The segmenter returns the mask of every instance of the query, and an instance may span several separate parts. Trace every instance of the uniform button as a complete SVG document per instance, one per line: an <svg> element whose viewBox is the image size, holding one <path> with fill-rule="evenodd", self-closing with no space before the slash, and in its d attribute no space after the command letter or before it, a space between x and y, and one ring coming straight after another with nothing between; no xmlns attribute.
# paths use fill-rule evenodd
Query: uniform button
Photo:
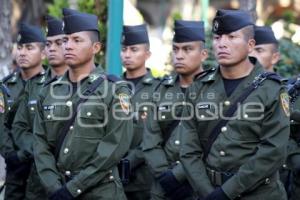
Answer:
<svg viewBox="0 0 300 200"><path fill-rule="evenodd" d="M162 117L162 119L165 119L166 118L164 114Z"/></svg>
<svg viewBox="0 0 300 200"><path fill-rule="evenodd" d="M70 107L71 105L72 107L72 101L68 101L67 100L66 105Z"/></svg>
<svg viewBox="0 0 300 200"><path fill-rule="evenodd" d="M184 101L183 100L182 105L186 105L186 102Z"/></svg>
<svg viewBox="0 0 300 200"><path fill-rule="evenodd" d="M203 115L200 116L201 120L202 119L206 117Z"/></svg>
<svg viewBox="0 0 300 200"><path fill-rule="evenodd" d="M69 151L69 149L67 148L66 149L65 147L64 152L66 155Z"/></svg>
<svg viewBox="0 0 300 200"><path fill-rule="evenodd" d="M248 115L246 114L245 113L244 118L248 118Z"/></svg>
<svg viewBox="0 0 300 200"><path fill-rule="evenodd" d="M176 164L180 164L180 160L179 162L177 159Z"/></svg>
<svg viewBox="0 0 300 200"><path fill-rule="evenodd" d="M83 192L79 189L77 189L77 194L81 194Z"/></svg>
<svg viewBox="0 0 300 200"><path fill-rule="evenodd" d="M143 111L147 111L148 109L148 107L144 106L143 109Z"/></svg>
<svg viewBox="0 0 300 200"><path fill-rule="evenodd" d="M70 130L73 130L75 128L72 126L70 126Z"/></svg>
<svg viewBox="0 0 300 200"><path fill-rule="evenodd" d="M47 115L47 119L51 119L51 115Z"/></svg>
<svg viewBox="0 0 300 200"><path fill-rule="evenodd" d="M268 178L265 179L265 184L269 184L270 183L270 179Z"/></svg>
<svg viewBox="0 0 300 200"><path fill-rule="evenodd" d="M227 106L231 105L230 104L230 101L226 101L223 103Z"/></svg>
<svg viewBox="0 0 300 200"><path fill-rule="evenodd" d="M291 123L295 122L293 121L295 120L290 120Z"/></svg>
<svg viewBox="0 0 300 200"><path fill-rule="evenodd" d="M31 107L30 110L33 111L34 111L34 107Z"/></svg>
<svg viewBox="0 0 300 200"><path fill-rule="evenodd" d="M11 107L8 107L8 110L11 110Z"/></svg>
<svg viewBox="0 0 300 200"><path fill-rule="evenodd" d="M175 140L175 144L178 145L180 145L180 141L179 140Z"/></svg>
<svg viewBox="0 0 300 200"><path fill-rule="evenodd" d="M219 152L221 156L225 156L227 154L223 151L221 151Z"/></svg>
<svg viewBox="0 0 300 200"><path fill-rule="evenodd" d="M110 177L109 175L109 179L112 180L114 179L114 176L111 175Z"/></svg>
<svg viewBox="0 0 300 200"><path fill-rule="evenodd" d="M93 114L91 112L87 112L87 116L91 117L90 116Z"/></svg>
<svg viewBox="0 0 300 200"><path fill-rule="evenodd" d="M112 170L109 170L109 173L112 173Z"/></svg>
<svg viewBox="0 0 300 200"><path fill-rule="evenodd" d="M71 174L71 172L69 171L65 171L65 175L68 176L72 175Z"/></svg>
<svg viewBox="0 0 300 200"><path fill-rule="evenodd" d="M284 168L287 168L287 165L285 164L284 163L282 167Z"/></svg>
<svg viewBox="0 0 300 200"><path fill-rule="evenodd" d="M225 126L221 128L221 132L226 132L227 131L227 127Z"/></svg>

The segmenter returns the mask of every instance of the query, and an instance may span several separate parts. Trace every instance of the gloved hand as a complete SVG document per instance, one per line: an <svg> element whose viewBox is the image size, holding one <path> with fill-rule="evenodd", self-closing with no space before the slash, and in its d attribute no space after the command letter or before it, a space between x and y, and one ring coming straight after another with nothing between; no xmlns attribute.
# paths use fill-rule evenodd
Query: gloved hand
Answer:
<svg viewBox="0 0 300 200"><path fill-rule="evenodd" d="M187 181L183 183L178 182L171 170L167 170L159 176L158 180L160 184L164 190L166 194L165 195L170 198L168 199L175 200L180 200L193 195L193 191L191 187L188 183Z"/></svg>
<svg viewBox="0 0 300 200"><path fill-rule="evenodd" d="M12 169L18 168L21 163L21 162L17 154L17 152L12 152L7 156L6 155L5 160L7 167L7 168Z"/></svg>
<svg viewBox="0 0 300 200"><path fill-rule="evenodd" d="M209 194L204 200L230 200L224 192L221 187L217 187L214 191Z"/></svg>
<svg viewBox="0 0 300 200"><path fill-rule="evenodd" d="M65 186L62 187L54 192L49 198L49 200L71 200L75 199Z"/></svg>

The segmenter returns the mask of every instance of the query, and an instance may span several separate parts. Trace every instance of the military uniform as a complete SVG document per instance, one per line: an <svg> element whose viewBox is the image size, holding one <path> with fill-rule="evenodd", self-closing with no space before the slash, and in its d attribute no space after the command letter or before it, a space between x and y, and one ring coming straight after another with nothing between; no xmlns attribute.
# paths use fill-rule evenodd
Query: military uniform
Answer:
<svg viewBox="0 0 300 200"><path fill-rule="evenodd" d="M188 174L189 180L200 196L205 196L211 193L215 187L220 187L230 199L234 199L238 198L243 199L286 199L286 195L283 187L279 179L278 170L283 163L285 158L289 127L288 108L287 100L285 91L278 81L271 80L265 80L256 90L251 93L241 105L243 106L248 105L248 108L234 114L234 120L229 120L225 127L221 127L221 132L217 137L212 146L206 160L202 161L203 150L208 140L209 135L216 125L216 121L222 113L226 112L229 107L243 92L259 74L263 73L262 67L257 63L252 71L237 87L234 91L231 96L227 96L224 89L223 82L219 69L196 82L191 87L188 94L195 93L196 99L187 98L187 103L193 105L193 107L186 107L183 117L191 116L191 112L196 113L191 120L185 120L183 123L181 159L184 167ZM263 105L265 108L259 111L258 105ZM255 109L255 112L251 112L250 109Z"/></svg>
<svg viewBox="0 0 300 200"><path fill-rule="evenodd" d="M289 177L290 185L288 192L289 192L290 198L291 200L295 200L300 199L300 136L299 132L300 128L300 111L299 113L300 100L299 96L300 92L298 87L296 85L295 90L292 91L290 88L289 92L291 97L291 131L289 143L288 154L287 162L287 166L286 168L291 170L291 176ZM292 83L293 85L295 84L299 85L299 78Z"/></svg>
<svg viewBox="0 0 300 200"><path fill-rule="evenodd" d="M73 125L70 128L64 140L56 162L53 154L53 150L57 142L59 132L72 114L72 106L79 100L79 96L75 90L72 95L70 88L70 83L67 72L64 76L57 81L50 84L52 94L49 93L49 88L42 91L38 105L38 111L34 127L36 143L34 146L34 153L37 170L43 184L49 194L51 194L65 185L74 198L81 199L125 199L117 168L117 164L128 150L132 137L132 120L123 120L131 114L128 109L129 103L127 97L131 92L121 83L113 83L107 80L102 83L88 100L80 106L78 113ZM81 81L80 90L82 92L100 76L104 76L101 68L97 68L88 77ZM113 95L111 91L116 91ZM114 111L119 108L119 112Z"/></svg>
<svg viewBox="0 0 300 200"><path fill-rule="evenodd" d="M148 167L145 163L144 156L141 147L143 136L143 129L144 125L142 117L151 107L151 102L152 96L155 91L160 83L159 79L154 78L149 69L146 75L143 76L133 89L134 93L132 97L132 102L134 113L134 135L132 143L129 151L125 158L125 159L129 160L131 172L131 176L128 184L124 185L125 192L128 199L150 199L150 190L153 178L150 172ZM126 73L124 79L130 82L130 79L126 79Z"/></svg>

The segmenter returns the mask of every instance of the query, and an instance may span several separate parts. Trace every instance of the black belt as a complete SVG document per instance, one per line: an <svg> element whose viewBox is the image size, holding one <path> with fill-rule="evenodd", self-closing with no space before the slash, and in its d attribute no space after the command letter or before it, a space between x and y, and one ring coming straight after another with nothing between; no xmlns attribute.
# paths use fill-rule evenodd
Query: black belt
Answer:
<svg viewBox="0 0 300 200"><path fill-rule="evenodd" d="M209 178L210 178L211 182L214 186L220 186L228 180L234 175L234 173L226 172L221 172L208 168L206 168L207 173Z"/></svg>

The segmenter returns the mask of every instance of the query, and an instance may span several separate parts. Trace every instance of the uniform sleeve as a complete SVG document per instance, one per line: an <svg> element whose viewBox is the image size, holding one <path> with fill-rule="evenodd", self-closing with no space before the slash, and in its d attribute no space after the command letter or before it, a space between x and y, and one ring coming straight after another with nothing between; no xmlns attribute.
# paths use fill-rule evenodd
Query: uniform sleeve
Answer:
<svg viewBox="0 0 300 200"><path fill-rule="evenodd" d="M274 97L275 96L274 100L265 107L265 114L262 120L261 129L257 136L260 138L261 143L257 146L257 150L253 156L249 158L248 162L244 163L239 169L235 175L222 185L222 188L226 194L229 198L234 199L239 195L245 191L249 191L256 188L259 184L264 183L265 179L273 175L284 164L286 156L287 151L287 147L290 128L289 130L288 103L289 102L288 98L284 100L282 95L288 95L282 91L278 90L277 95L277 99L275 95L269 95ZM281 102L285 102L284 104Z"/></svg>
<svg viewBox="0 0 300 200"><path fill-rule="evenodd" d="M192 119L186 120L182 120L181 133L181 144L182 144L180 152L180 160L187 175L187 179L189 180L190 184L200 197L204 197L211 193L214 189L207 175L205 165L202 160L203 152L199 138L198 134L197 125L197 120L193 117ZM183 119L191 115L192 111L190 106L185 106L183 112ZM187 104L193 105L191 101L187 98ZM191 89L187 92L192 91Z"/></svg>
<svg viewBox="0 0 300 200"><path fill-rule="evenodd" d="M7 97L5 93L3 91L2 95L3 99L2 97L1 106L1 111L3 112L0 112L0 139L0 152L3 157L7 156L8 153L13 151L13 144L11 139L9 136L9 130L7 126L6 125L6 115L8 111L7 104ZM0 87L1 89L2 91L2 87Z"/></svg>
<svg viewBox="0 0 300 200"><path fill-rule="evenodd" d="M144 156L142 150L141 146L139 146L135 147L136 148L130 150L125 158L126 160L127 158L130 162L130 166L131 170L133 170L141 164L145 162Z"/></svg>
<svg viewBox="0 0 300 200"><path fill-rule="evenodd" d="M14 121L12 125L12 135L17 146L19 150L17 153L20 160L23 161L28 159L33 156L33 125L30 121L29 111L28 108L27 104L28 100L28 85L27 83L26 88L21 100L20 99L19 105L17 111L18 114L15 116Z"/></svg>
<svg viewBox="0 0 300 200"><path fill-rule="evenodd" d="M56 166L56 161L52 152L51 153L51 148L47 139L47 133L45 127L45 125L43 119L42 107L41 100L38 101L36 116L34 122L34 158L38 174L40 178L42 183L49 194L53 193L53 192L62 187L62 180Z"/></svg>
<svg viewBox="0 0 300 200"><path fill-rule="evenodd" d="M130 106L130 100L126 99L130 95L129 88L121 86L116 90L116 94L112 101L109 105L111 106L108 117L108 123L105 128L106 130L106 135L102 139L98 146L92 161L83 169L66 185L68 189L74 197L78 196L82 192L98 184L107 174L106 172L114 167L116 167L123 156L125 155L129 148L133 135L133 123L131 113L127 108Z"/></svg>
<svg viewBox="0 0 300 200"><path fill-rule="evenodd" d="M160 176L162 172L166 171L168 169L169 165L166 154L162 146L163 140L161 133L160 127L157 120L155 120L154 116L154 112L152 108L148 113L147 119L145 121L143 139L142 146L146 162L150 168L151 171L156 178Z"/></svg>

